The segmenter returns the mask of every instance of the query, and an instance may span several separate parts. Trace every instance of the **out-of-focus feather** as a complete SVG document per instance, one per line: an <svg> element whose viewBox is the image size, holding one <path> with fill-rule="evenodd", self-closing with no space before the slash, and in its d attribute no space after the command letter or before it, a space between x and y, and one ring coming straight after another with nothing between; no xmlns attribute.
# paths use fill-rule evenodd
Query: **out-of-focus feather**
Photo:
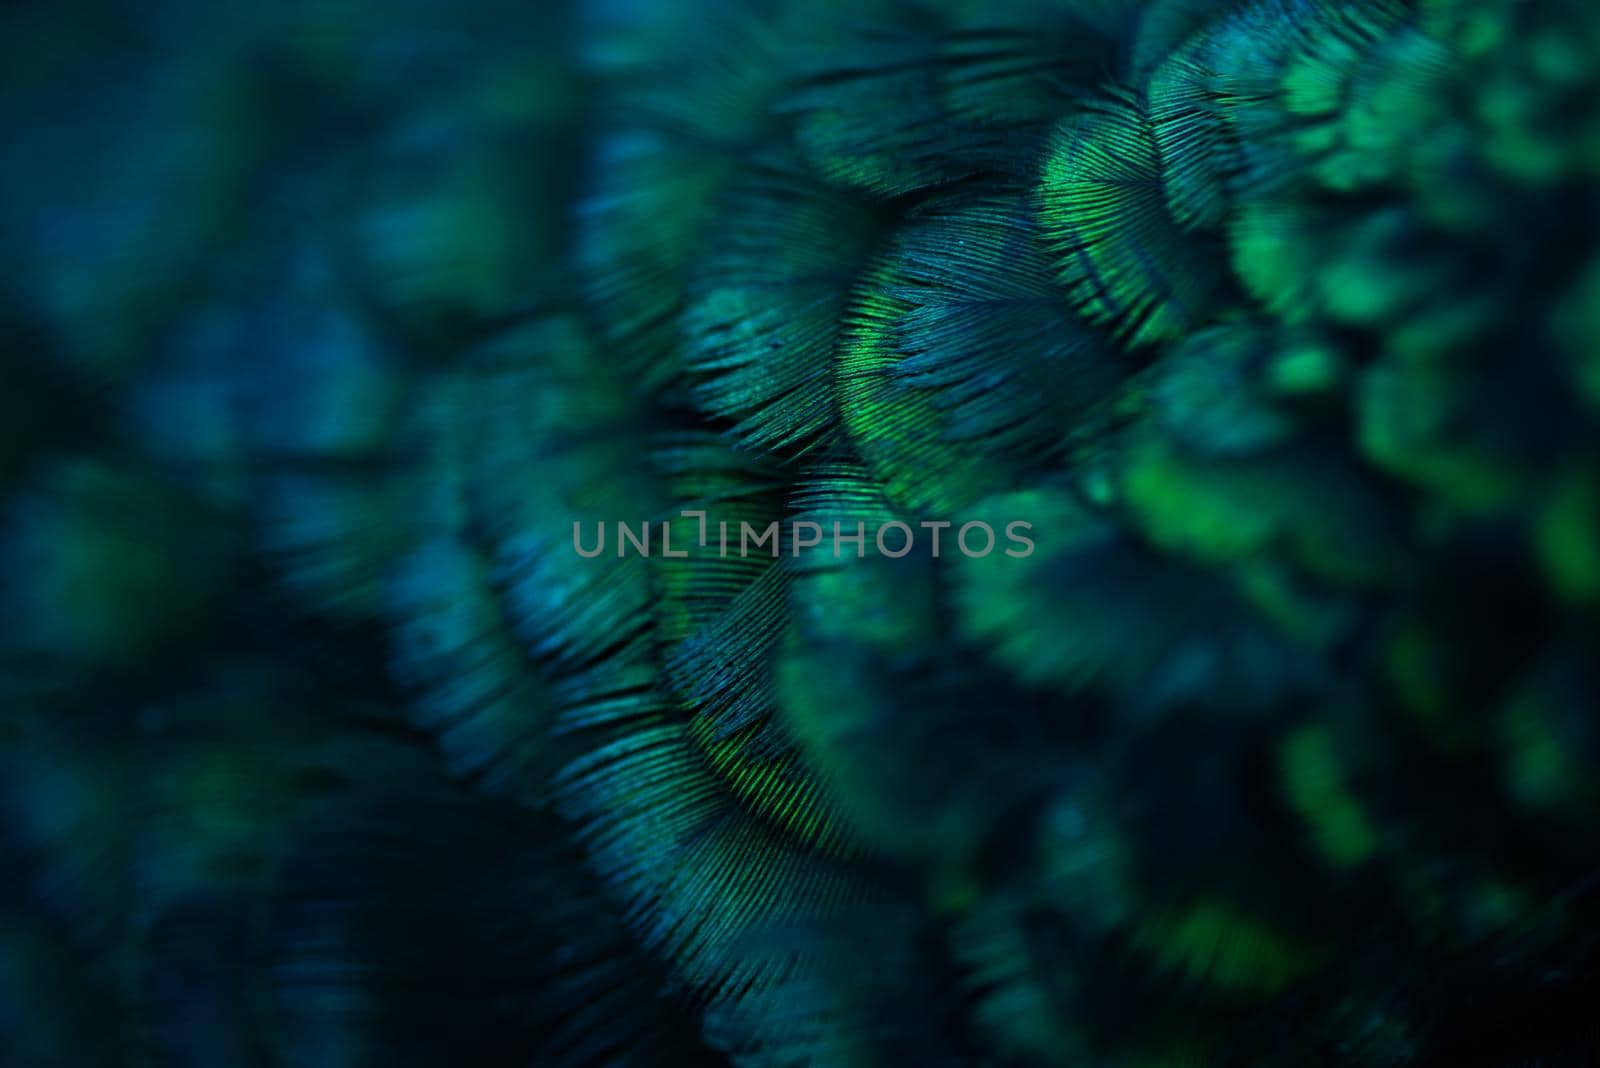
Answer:
<svg viewBox="0 0 1600 1068"><path fill-rule="evenodd" d="M716 1064L689 1026L686 1006L664 993L665 976L642 960L620 920L593 892L573 850L560 844L560 830L510 804L456 793L435 784L328 806L310 817L286 866L282 891L273 903L272 1002L288 1024L290 1061L318 1061L327 1057L421 1065L464 1055L484 1064ZM503 846L516 840L534 846L510 851Z"/></svg>
<svg viewBox="0 0 1600 1068"><path fill-rule="evenodd" d="M238 529L227 517L146 469L84 457L62 458L39 470L31 483L7 503L0 529L0 588L4 588L4 620L0 624L0 654L20 679L40 669L74 675L100 667L125 667L170 653L179 641L197 636L234 577L241 546Z"/></svg>
<svg viewBox="0 0 1600 1068"><path fill-rule="evenodd" d="M981 559L959 559L957 597L964 631L992 648L998 660L1026 681L1055 684L1071 691L1100 690L1125 703L1136 716L1147 716L1169 703L1190 701L1205 693L1227 692L1236 711L1275 700L1306 663L1296 664L1289 645L1216 577L1168 565L1066 495L1033 492L992 499L982 509L989 516L1029 515L1036 548L1026 559L999 552Z"/></svg>
<svg viewBox="0 0 1600 1068"><path fill-rule="evenodd" d="M888 198L901 197L978 174L993 173L1023 180L1034 149L1051 120L1074 105L1074 97L1103 76L1130 24L1125 3L1070 5L1052 11L1027 4L929 5L892 0L850 11L812 30L823 39L805 58L779 104L803 153L830 180Z"/></svg>

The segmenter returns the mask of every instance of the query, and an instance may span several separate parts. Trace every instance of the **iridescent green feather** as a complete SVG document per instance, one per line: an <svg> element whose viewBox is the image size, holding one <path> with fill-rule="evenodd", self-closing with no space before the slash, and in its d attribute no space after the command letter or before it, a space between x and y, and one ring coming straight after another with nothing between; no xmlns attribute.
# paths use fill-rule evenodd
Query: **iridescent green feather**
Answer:
<svg viewBox="0 0 1600 1068"><path fill-rule="evenodd" d="M934 203L914 217L869 272L858 293L836 368L845 428L892 501L914 515L952 513L1007 480L1069 453L1073 439L1104 419L1102 408L1120 375L1101 335L1075 318L1048 271L1045 256L1021 198L994 196Z"/></svg>
<svg viewBox="0 0 1600 1068"><path fill-rule="evenodd" d="M1038 195L1041 234L1075 305L1088 320L1106 327L1132 347L1173 340L1206 321L1225 287L1214 265L1214 252L1206 240L1183 232L1168 210L1160 159L1144 105L1137 99L1114 97L1056 127L1046 156Z"/></svg>

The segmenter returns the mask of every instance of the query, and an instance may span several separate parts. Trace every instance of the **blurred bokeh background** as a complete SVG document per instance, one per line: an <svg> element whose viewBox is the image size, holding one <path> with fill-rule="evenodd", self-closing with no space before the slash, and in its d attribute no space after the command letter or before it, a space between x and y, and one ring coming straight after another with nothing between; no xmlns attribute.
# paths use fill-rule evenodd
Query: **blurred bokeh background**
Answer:
<svg viewBox="0 0 1600 1068"><path fill-rule="evenodd" d="M0 1063L46 1066L687 1065L1594 1065L1600 1052L1600 11L1587 0L234 0L7 4L0 32ZM1031 557L789 551L781 557L579 558L572 524L669 522L681 546L699 529L685 508L719 521L1032 523Z"/></svg>

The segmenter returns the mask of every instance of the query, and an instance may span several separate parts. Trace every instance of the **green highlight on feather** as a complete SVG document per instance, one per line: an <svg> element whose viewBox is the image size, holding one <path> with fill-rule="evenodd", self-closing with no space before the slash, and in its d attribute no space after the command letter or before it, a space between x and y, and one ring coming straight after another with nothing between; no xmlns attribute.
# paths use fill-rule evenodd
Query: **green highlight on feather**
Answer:
<svg viewBox="0 0 1600 1068"><path fill-rule="evenodd" d="M1457 756L1473 750L1481 743L1472 723L1455 715L1455 704L1460 698L1459 664L1441 635L1434 633L1421 618L1403 620L1386 639L1382 651L1385 675L1402 713L1424 732L1429 741L1443 752Z"/></svg>
<svg viewBox="0 0 1600 1068"><path fill-rule="evenodd" d="M1181 51L1188 72L1181 79L1204 91L1205 107L1225 123L1226 134L1218 141L1226 154L1222 175L1238 203L1295 195L1321 179L1332 188L1351 188L1382 179L1395 164L1391 140L1414 116L1403 104L1420 95L1404 79L1421 79L1428 67L1391 63L1385 51L1407 14L1404 5L1393 0L1357 0L1351 3L1297 2L1289 12L1271 3L1253 4L1201 34ZM1403 80L1382 97L1391 110L1376 124L1361 125L1368 82L1380 82L1397 65ZM1378 144L1369 149L1361 140L1376 133Z"/></svg>
<svg viewBox="0 0 1600 1068"><path fill-rule="evenodd" d="M1591 463L1576 467L1560 476L1534 520L1534 535L1537 552L1551 586L1560 598L1575 603L1592 603L1600 599L1600 466Z"/></svg>
<svg viewBox="0 0 1600 1068"><path fill-rule="evenodd" d="M1457 508L1476 515L1503 510L1515 501L1522 489L1523 473L1469 436L1473 428L1462 424L1470 406L1470 375L1435 362L1389 356L1365 369L1356 387L1357 435L1362 450L1374 464L1400 477L1419 484Z"/></svg>
<svg viewBox="0 0 1600 1068"><path fill-rule="evenodd" d="M1600 24L1591 5L1563 0L1535 5L1495 0L1481 5L1441 5L1433 15L1437 33L1452 43L1466 62L1474 90L1471 99L1482 158L1512 181L1546 187L1575 176L1593 177L1600 172L1600 109L1596 105L1597 78L1591 58L1600 47Z"/></svg>
<svg viewBox="0 0 1600 1068"><path fill-rule="evenodd" d="M910 26L867 9L865 18L825 26L828 35L821 39L813 27L812 59L781 99L781 113L793 123L795 142L804 156L831 182L891 198L927 188L973 173L982 163L951 150L972 145L973 138L958 136L941 104L939 53L942 20L932 11Z"/></svg>
<svg viewBox="0 0 1600 1068"><path fill-rule="evenodd" d="M647 948L664 957L706 1010L706 1029L711 1042L753 1064L779 1064L821 1055L842 1063L891 1064L892 1051L939 1046L938 1013L926 1011L935 992L908 1001L904 980L926 974L932 966L908 921L907 903L864 870L812 853L731 796L710 770L683 727L667 716L627 714L608 725L594 724L593 747L558 776L561 808L580 825L579 835L597 874L623 904L625 919Z"/></svg>
<svg viewBox="0 0 1600 1068"><path fill-rule="evenodd" d="M1536 695L1526 695L1512 702L1504 714L1502 721L1502 738L1506 747L1505 772L1511 794L1524 804L1541 809L1549 809L1571 804L1574 799L1593 798L1594 790L1587 770L1571 757L1567 741L1554 731L1544 715Z"/></svg>
<svg viewBox="0 0 1600 1068"><path fill-rule="evenodd" d="M1348 362L1337 346L1313 337L1296 339L1275 355L1267 374L1269 387L1277 395L1287 397L1314 396L1328 393L1346 381L1348 372Z"/></svg>
<svg viewBox="0 0 1600 1068"><path fill-rule="evenodd" d="M895 505L913 516L948 516L1037 467L1064 456L1075 438L1092 436L1121 375L1101 336L1073 316L1051 274L1021 194L991 194L934 200L913 214L864 278L851 313L836 369L844 423L850 438Z"/></svg>
<svg viewBox="0 0 1600 1068"><path fill-rule="evenodd" d="M1546 817L1559 817L1567 827L1585 825L1593 819L1600 800L1600 781L1595 774L1600 758L1600 741L1593 733L1592 697L1595 669L1580 650L1566 649L1547 657L1516 685L1498 716L1498 747L1505 789L1516 802Z"/></svg>
<svg viewBox="0 0 1600 1068"><path fill-rule="evenodd" d="M1295 326L1326 319L1343 325L1371 328L1398 328L1440 303L1439 296L1464 280L1457 252L1425 229L1412 209L1398 205L1362 212L1332 201L1285 198L1258 198L1242 204L1229 223L1228 237L1233 267L1247 291L1267 310Z"/></svg>
<svg viewBox="0 0 1600 1068"><path fill-rule="evenodd" d="M1377 41L1363 42L1359 54L1341 56L1343 74L1336 80L1322 76L1318 94L1330 124L1321 144L1306 146L1315 179L1327 189L1350 194L1404 179L1418 186L1434 186L1436 166L1431 157L1448 138L1452 119L1447 110L1452 56L1447 46L1409 25L1386 26Z"/></svg>
<svg viewBox="0 0 1600 1068"><path fill-rule="evenodd" d="M1206 239L1184 233L1168 210L1160 160L1145 111L1137 100L1115 97L1061 123L1052 135L1039 186L1040 230L1075 305L1092 322L1106 326L1130 346L1173 340L1205 321L1222 289L1222 278L1215 269L1215 254Z"/></svg>
<svg viewBox="0 0 1600 1068"><path fill-rule="evenodd" d="M1072 724L1057 722L1052 708L1038 695L988 671L962 646L934 635L913 655L861 643L809 640L796 629L790 636L778 672L780 703L787 724L870 856L925 871L923 896L940 913L957 912L973 904L992 875L986 851L1028 826L1039 804L1070 778ZM1117 858L1092 853L1100 839L1086 834L1077 844L1087 847L1081 855L1057 858L1059 905L1084 903L1084 912L1096 914ZM1074 866L1082 882L1067 885Z"/></svg>
<svg viewBox="0 0 1600 1068"><path fill-rule="evenodd" d="M42 466L0 512L0 655L47 670L65 669L74 676L96 666L131 665L160 656L172 642L195 635L226 590L236 563L235 533L226 517L151 472L126 464L63 455Z"/></svg>
<svg viewBox="0 0 1600 1068"><path fill-rule="evenodd" d="M1280 747L1279 756L1283 785L1291 805L1311 831L1313 843L1329 864L1341 869L1355 867L1368 861L1378 849L1378 837L1360 801L1351 793L1335 749L1331 733L1326 727L1313 724L1300 728L1286 738Z"/></svg>
<svg viewBox="0 0 1600 1068"><path fill-rule="evenodd" d="M1218 228L1232 210L1233 196L1229 186L1237 170L1235 135L1229 125L1222 94L1211 65L1211 37L1203 33L1182 44L1152 71L1145 88L1151 135L1159 157L1163 191L1173 219L1185 230Z"/></svg>
<svg viewBox="0 0 1600 1068"><path fill-rule="evenodd" d="M788 577L782 564L769 562L767 571L731 602L726 612L688 642L667 666L669 677L686 701L690 715L687 736L731 794L795 840L825 855L847 856L856 850L847 809L826 788L826 777L809 764L803 738L796 738L791 720L781 713L785 592Z"/></svg>
<svg viewBox="0 0 1600 1068"><path fill-rule="evenodd" d="M1370 490L1336 452L1312 446L1290 447L1240 459L1199 457L1158 435L1140 432L1127 445L1121 477L1121 495L1144 534L1159 547L1208 563L1225 563L1279 553L1310 573L1336 582L1372 584L1393 566L1388 515Z"/></svg>
<svg viewBox="0 0 1600 1068"><path fill-rule="evenodd" d="M973 514L984 516L1000 531L1010 516L1028 516L1036 549L1020 560L999 553L955 561L955 600L961 632L1022 681L1074 693L1104 693L1142 716L1169 705L1227 692L1229 712L1238 714L1278 697L1304 667L1303 651L1294 650L1225 577L1165 560L1117 528L1111 516L1093 512L1062 491L1037 490L988 498Z"/></svg>
<svg viewBox="0 0 1600 1068"><path fill-rule="evenodd" d="M661 680L686 713L687 738L731 795L798 842L827 855L845 855L855 849L839 806L828 796L774 709L774 663L791 614L794 557L756 549L742 556L741 523L758 532L777 520L790 523L795 491L785 475L760 458L715 435L683 433L659 440L653 451L655 464L678 511L671 521L672 541L688 558L652 557L655 590L655 638L661 657ZM680 514L685 510L705 512L703 547L700 516ZM722 547L723 523L728 524L726 556Z"/></svg>
<svg viewBox="0 0 1600 1068"><path fill-rule="evenodd" d="M798 572L791 590L792 623L779 650L774 671L779 715L854 843L874 854L904 860L929 860L950 866L943 873L955 887L1007 794L988 780L992 764L983 748L949 748L943 743L974 729L971 710L976 687L939 668L929 651L940 644L934 572L925 556L836 560L820 551ZM959 753L965 775L958 776L950 761ZM1013 769L1013 783L1026 779L1021 767Z"/></svg>
<svg viewBox="0 0 1600 1068"><path fill-rule="evenodd" d="M1149 376L1151 398L1160 423L1183 447L1209 455L1244 455L1259 452L1292 439L1306 420L1288 401L1328 391L1339 382L1343 355L1333 343L1312 331L1286 331L1262 322L1228 322L1196 331L1170 349Z"/></svg>
<svg viewBox="0 0 1600 1068"><path fill-rule="evenodd" d="M1139 923L1134 938L1135 945L1152 960L1156 967L1198 985L1211 986L1237 995L1259 997L1274 994L1317 966L1324 955L1321 950L1281 931L1266 922L1222 900L1208 897L1182 907L1167 909Z"/></svg>
<svg viewBox="0 0 1600 1068"><path fill-rule="evenodd" d="M920 550L899 559L875 553L835 558L829 547L798 558L790 596L792 622L775 671L782 721L858 837L875 855L930 864L931 893L947 908L955 908L978 874L973 868L984 842L1016 818L1017 811L1047 790L1059 775L1050 724L1037 697L986 671L949 631L942 606L945 557L955 555L955 532L945 531L943 555L933 559L924 533ZM864 519L869 531L890 514L880 491L851 465L842 465L805 492L806 514L831 527L830 516L847 515L846 530Z"/></svg>

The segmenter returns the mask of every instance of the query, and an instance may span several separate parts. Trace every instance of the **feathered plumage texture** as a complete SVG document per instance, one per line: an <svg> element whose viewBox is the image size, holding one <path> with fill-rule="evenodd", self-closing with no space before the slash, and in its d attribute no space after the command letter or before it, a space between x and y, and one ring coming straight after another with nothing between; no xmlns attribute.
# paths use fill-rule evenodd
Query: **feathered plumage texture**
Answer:
<svg viewBox="0 0 1600 1068"><path fill-rule="evenodd" d="M228 6L77 0L5 13L1 230L15 261L0 286L0 769L0 1046L17 1065L1183 1065L1573 1065L1600 1057L1591 1004L1600 964L1600 10L1587 0L629 0Z"/></svg>

